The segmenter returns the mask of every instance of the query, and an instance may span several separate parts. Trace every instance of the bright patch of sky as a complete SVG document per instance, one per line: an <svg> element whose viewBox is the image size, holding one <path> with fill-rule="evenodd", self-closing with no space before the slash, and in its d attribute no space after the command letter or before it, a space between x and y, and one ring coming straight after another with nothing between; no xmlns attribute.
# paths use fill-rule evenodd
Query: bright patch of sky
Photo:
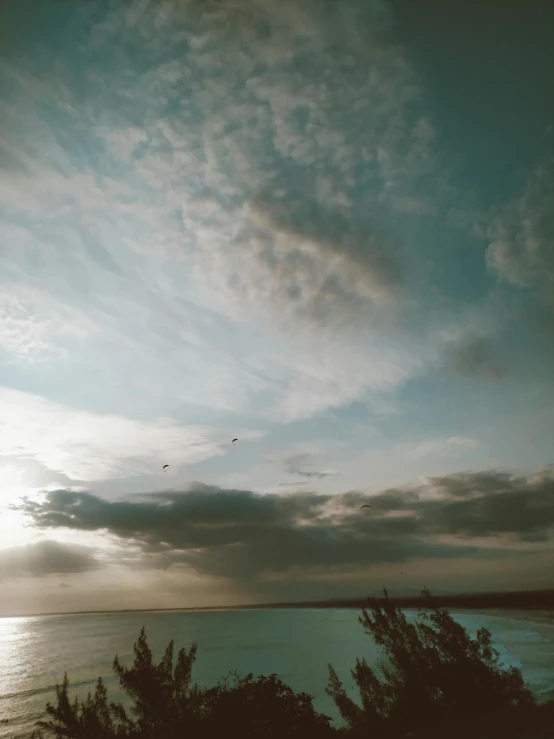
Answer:
<svg viewBox="0 0 554 739"><path fill-rule="evenodd" d="M477 7L459 1L423 14L408 0L385 2L153 1L68 3L9 3L2 10L0 105L0 412L1 547L41 546L54 563L61 557L21 510L25 495L40 501L49 490L91 491L109 501L170 489L185 491L193 482L278 496L301 491L329 495L413 485L431 476L492 470L526 476L552 462L554 327L554 8L548 3ZM128 568L129 548L92 525L71 532L57 524L46 539L121 553L110 566ZM68 559L84 572L92 554L68 549ZM45 583L47 573L18 565L18 574ZM93 566L90 587L102 599L102 570ZM67 608L86 597L66 590ZM260 586L241 591L250 598L267 591ZM214 588L233 590L214 572ZM197 598L213 598L205 581Z"/></svg>

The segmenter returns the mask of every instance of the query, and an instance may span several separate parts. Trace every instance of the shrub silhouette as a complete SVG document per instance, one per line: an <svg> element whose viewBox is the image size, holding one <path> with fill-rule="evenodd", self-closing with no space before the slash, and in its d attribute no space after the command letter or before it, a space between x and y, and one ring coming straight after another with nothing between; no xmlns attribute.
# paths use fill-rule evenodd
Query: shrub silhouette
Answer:
<svg viewBox="0 0 554 739"><path fill-rule="evenodd" d="M242 679L235 675L233 685L228 685L226 680L211 688L204 688L192 683L192 670L198 649L195 642L189 651L181 648L174 668L174 643L170 642L159 665L155 663L143 628L134 649L134 663L129 667L121 666L117 655L112 666L123 689L132 700L131 716L121 703L109 702L106 689L100 677L94 693L83 701L76 698L71 702L69 698L69 682L66 673L61 686L56 687L56 706L48 703L46 709L49 719L37 722L39 730L32 735L38 739L44 739L42 730L59 739L182 739L188 735L197 739L213 737L231 730L244 738L311 737L323 738L333 733L329 717L314 711L311 697L305 693L296 693L275 675L253 678L252 673Z"/></svg>
<svg viewBox="0 0 554 739"><path fill-rule="evenodd" d="M306 693L296 693L275 675L261 676L255 680L250 673L244 678L234 677L236 683L230 688L221 684L211 690L207 691L205 703L207 714L206 727L208 731L207 736L216 736L230 727L240 728L240 735L245 736L243 727L247 724L249 736L273 738L288 737L319 737L324 738L336 734L329 724L330 718L315 711L312 705L312 698Z"/></svg>
<svg viewBox="0 0 554 739"><path fill-rule="evenodd" d="M192 684L192 670L197 656L197 645L179 651L174 666L174 645L171 641L159 663L155 663L143 628L134 648L134 663L123 667L116 656L112 667L131 703L129 712L119 703L110 702L101 677L92 696L70 701L67 673L57 691L56 705L47 704L48 719L38 722L39 730L32 735L38 739L44 739L43 731L59 739L208 739L230 733L243 739L324 739L340 735L353 739L403 739L407 736L430 739L523 739L552 739L554 735L554 700L544 706L537 706L518 669L502 669L488 629L480 629L474 640L424 589L418 622L412 622L390 600L385 589L383 599L370 599L359 620L384 653L379 661L380 676L363 660L358 659L352 674L360 694L361 705L351 700L331 664L326 692L333 698L346 724L339 729L332 727L329 717L314 710L311 696L293 691L275 675L238 677L234 672L211 689Z"/></svg>
<svg viewBox="0 0 554 739"><path fill-rule="evenodd" d="M484 715L527 717L537 715L537 706L517 667L503 669L499 664L499 653L492 647L491 634L486 628L479 629L474 640L432 597L426 588L422 593L423 601L417 622L411 622L402 611L394 606L384 589L384 599L369 599L369 613L365 608L359 620L364 629L385 652L378 663L381 677L363 660L358 659L352 674L361 698L361 706L349 697L333 667L329 664L329 682L326 691L333 699L351 735L373 737L419 736L428 736L433 727L448 726L448 736L453 736L452 729L459 720L484 721Z"/></svg>

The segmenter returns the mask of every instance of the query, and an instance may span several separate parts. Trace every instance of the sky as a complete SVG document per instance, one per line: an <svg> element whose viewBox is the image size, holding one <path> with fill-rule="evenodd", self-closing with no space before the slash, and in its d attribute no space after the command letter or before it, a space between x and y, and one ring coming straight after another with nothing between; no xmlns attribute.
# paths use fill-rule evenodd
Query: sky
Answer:
<svg viewBox="0 0 554 739"><path fill-rule="evenodd" d="M551 586L554 549L554 7L550 2L494 3L328 0L202 0L27 2L2 3L0 104L0 615L98 609L191 607L362 596L387 588L394 593L527 589Z"/></svg>

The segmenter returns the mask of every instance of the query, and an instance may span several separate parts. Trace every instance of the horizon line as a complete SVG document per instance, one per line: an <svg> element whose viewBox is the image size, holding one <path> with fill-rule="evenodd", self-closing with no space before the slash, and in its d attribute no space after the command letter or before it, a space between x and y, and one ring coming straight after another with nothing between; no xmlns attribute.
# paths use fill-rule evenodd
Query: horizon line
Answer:
<svg viewBox="0 0 554 739"><path fill-rule="evenodd" d="M381 599L383 595L371 596L365 595L346 598L330 598L323 600L297 601L285 601L231 605L134 608L62 611L54 611L35 613L25 613L0 615L0 618L26 618L73 615L91 615L129 613L182 612L201 612L234 610L302 608L360 608L372 598ZM554 609L554 588L544 588L542 589L509 591L453 592L439 592L435 594L431 591L431 595L435 600L439 598L444 601L469 600L470 603L458 607L475 608L479 607L502 608L507 608L506 603L493 602L502 599L512 599L523 596L546 596L543 605L534 604L534 608L541 609ZM415 605L422 602L422 591L417 595L389 595L391 602L407 605ZM485 606L475 603L478 599L492 599L491 605ZM521 609L528 610L524 605L520 604Z"/></svg>

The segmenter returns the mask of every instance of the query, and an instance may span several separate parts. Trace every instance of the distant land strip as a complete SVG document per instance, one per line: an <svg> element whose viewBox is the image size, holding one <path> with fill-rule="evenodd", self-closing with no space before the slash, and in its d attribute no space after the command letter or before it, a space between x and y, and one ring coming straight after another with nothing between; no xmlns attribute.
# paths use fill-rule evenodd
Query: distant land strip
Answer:
<svg viewBox="0 0 554 739"><path fill-rule="evenodd" d="M432 594L435 602L446 608L475 610L492 609L515 610L539 610L554 611L554 589L547 590L459 594ZM316 601L301 601L250 604L227 606L212 606L130 609L117 609L55 612L28 614L14 614L6 617L43 616L120 613L159 612L197 612L262 609L336 608L359 609L367 606L369 597L381 598L382 592L376 595L346 599L331 599ZM422 606L424 602L421 596L389 596L394 605L401 608L416 608Z"/></svg>

